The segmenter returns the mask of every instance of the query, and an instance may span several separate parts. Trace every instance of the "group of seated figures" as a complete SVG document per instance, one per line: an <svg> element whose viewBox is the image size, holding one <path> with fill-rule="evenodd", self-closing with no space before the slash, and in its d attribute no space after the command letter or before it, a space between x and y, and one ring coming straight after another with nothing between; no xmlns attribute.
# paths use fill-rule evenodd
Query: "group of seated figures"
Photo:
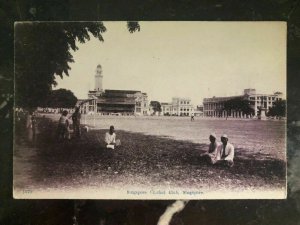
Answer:
<svg viewBox="0 0 300 225"><path fill-rule="evenodd" d="M228 136L224 133L221 137L221 143L217 142L217 137L215 133L211 133L209 137L210 142L209 146L208 151L200 155L203 157L211 164L220 164L224 165L228 167L233 167L234 163L233 161L234 157L234 146L230 143L228 141Z"/></svg>
<svg viewBox="0 0 300 225"><path fill-rule="evenodd" d="M209 146L208 151L200 155L200 156L205 158L210 164L215 165L220 164L229 167L233 167L234 163L233 161L234 157L234 146L230 143L228 141L228 137L225 133L221 137L221 143L217 142L217 138L215 133L211 133L209 137L210 142ZM114 149L115 147L120 145L121 143L119 139L116 139L116 134L114 128L114 126L110 126L110 128L108 132L106 132L105 136L105 140L106 148Z"/></svg>

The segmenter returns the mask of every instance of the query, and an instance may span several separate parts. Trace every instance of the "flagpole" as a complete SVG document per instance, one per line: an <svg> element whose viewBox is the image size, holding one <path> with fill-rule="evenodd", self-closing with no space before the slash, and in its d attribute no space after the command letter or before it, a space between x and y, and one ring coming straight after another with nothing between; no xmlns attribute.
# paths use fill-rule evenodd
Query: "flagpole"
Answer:
<svg viewBox="0 0 300 225"><path fill-rule="evenodd" d="M94 128L95 126L95 115L97 110L96 105L96 100L94 100L94 107L93 120Z"/></svg>

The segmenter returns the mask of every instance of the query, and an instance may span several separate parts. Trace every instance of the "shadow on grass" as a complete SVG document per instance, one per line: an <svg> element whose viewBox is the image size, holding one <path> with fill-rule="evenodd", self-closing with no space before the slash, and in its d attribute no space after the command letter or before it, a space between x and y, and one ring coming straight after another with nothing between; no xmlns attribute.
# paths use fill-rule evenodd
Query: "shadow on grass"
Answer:
<svg viewBox="0 0 300 225"><path fill-rule="evenodd" d="M106 130L92 130L87 133L83 132L80 140L73 139L69 141L68 140L58 143L55 138L56 124L45 120L39 124L39 133L37 137L36 148L37 150L35 159L31 163L34 169L32 171L32 178L35 182L54 185L56 182L59 187L62 184L74 186L83 184L94 179L97 187L97 182L108 183L113 183L115 178L124 179L125 184L128 177L143 176L151 182L166 182L188 184L205 181L211 182L225 177L231 179L242 179L255 182L257 178L262 179L270 184L274 181L284 186L285 180L285 162L259 153L252 155L247 155L247 149L236 149L235 166L229 169L219 166L208 165L199 155L208 149L208 144L198 144L187 141L175 140L169 138L124 131L121 130L117 131L117 137L123 144L114 150L106 149L102 141ZM20 145L17 153L22 150Z"/></svg>

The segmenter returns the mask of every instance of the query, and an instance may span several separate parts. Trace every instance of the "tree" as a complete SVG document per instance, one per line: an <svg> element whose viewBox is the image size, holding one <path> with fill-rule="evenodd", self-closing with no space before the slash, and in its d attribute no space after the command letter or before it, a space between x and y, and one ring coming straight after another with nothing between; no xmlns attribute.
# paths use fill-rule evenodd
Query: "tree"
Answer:
<svg viewBox="0 0 300 225"><path fill-rule="evenodd" d="M81 44L90 39L90 34L102 41L103 41L101 33L105 32L106 29L102 22L95 22L91 23L18 23L15 27L15 35L16 39L15 46L15 75L16 105L26 107L34 107L42 104L51 92L52 85L56 85L55 77L59 75L62 79L64 75L69 75L68 71L70 70L69 62L70 63L74 62L73 56L71 55L70 50L76 51L78 48L76 44L77 39Z"/></svg>
<svg viewBox="0 0 300 225"><path fill-rule="evenodd" d="M49 95L52 87L56 85L55 76L63 77L64 75L69 76L70 64L74 62L71 50L78 51L77 41L84 43L89 40L91 34L103 43L102 33L106 31L106 28L102 22L65 22L45 23L35 22L33 23L17 23L15 27L15 98L17 106L26 107L35 107L41 105ZM128 22L127 27L130 33L141 30L137 22Z"/></svg>
<svg viewBox="0 0 300 225"><path fill-rule="evenodd" d="M253 114L254 113L254 109L252 108L249 100L242 97L237 97L230 99L224 102L224 106L223 110L227 111L228 113L229 114L231 110L238 111L239 111L247 115Z"/></svg>
<svg viewBox="0 0 300 225"><path fill-rule="evenodd" d="M274 102L274 105L269 109L268 116L272 116L285 117L286 115L286 100L276 100L278 101Z"/></svg>
<svg viewBox="0 0 300 225"><path fill-rule="evenodd" d="M161 106L160 102L156 101L152 101L151 100L150 105L152 108L154 112L154 114L157 112L161 112L162 110L161 111Z"/></svg>
<svg viewBox="0 0 300 225"><path fill-rule="evenodd" d="M57 89L59 90L55 90L51 91L46 102L45 103L44 107L61 108L71 108L75 107L76 103L77 103L77 99L73 93L72 91L64 89Z"/></svg>

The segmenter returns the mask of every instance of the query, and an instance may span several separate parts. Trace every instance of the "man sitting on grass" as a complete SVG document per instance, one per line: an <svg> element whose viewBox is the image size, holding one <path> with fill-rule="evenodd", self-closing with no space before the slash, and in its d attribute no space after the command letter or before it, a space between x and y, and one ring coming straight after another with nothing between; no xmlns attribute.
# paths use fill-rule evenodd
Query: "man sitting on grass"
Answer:
<svg viewBox="0 0 300 225"><path fill-rule="evenodd" d="M228 136L225 134L221 136L221 140L222 144L218 146L217 152L215 160L212 161L212 164L219 164L224 165L228 167L233 167L234 163L233 161L234 157L234 146L230 143L228 141Z"/></svg>
<svg viewBox="0 0 300 225"><path fill-rule="evenodd" d="M116 135L114 130L114 126L110 126L109 132L106 132L105 137L106 148L114 149L116 145L117 146L120 145L120 140L116 140Z"/></svg>
<svg viewBox="0 0 300 225"><path fill-rule="evenodd" d="M216 140L216 135L215 133L211 133L209 137L210 142L208 151L204 153L201 154L200 157L204 157L209 163L213 164L214 160L215 161L218 145L219 145L217 141Z"/></svg>

